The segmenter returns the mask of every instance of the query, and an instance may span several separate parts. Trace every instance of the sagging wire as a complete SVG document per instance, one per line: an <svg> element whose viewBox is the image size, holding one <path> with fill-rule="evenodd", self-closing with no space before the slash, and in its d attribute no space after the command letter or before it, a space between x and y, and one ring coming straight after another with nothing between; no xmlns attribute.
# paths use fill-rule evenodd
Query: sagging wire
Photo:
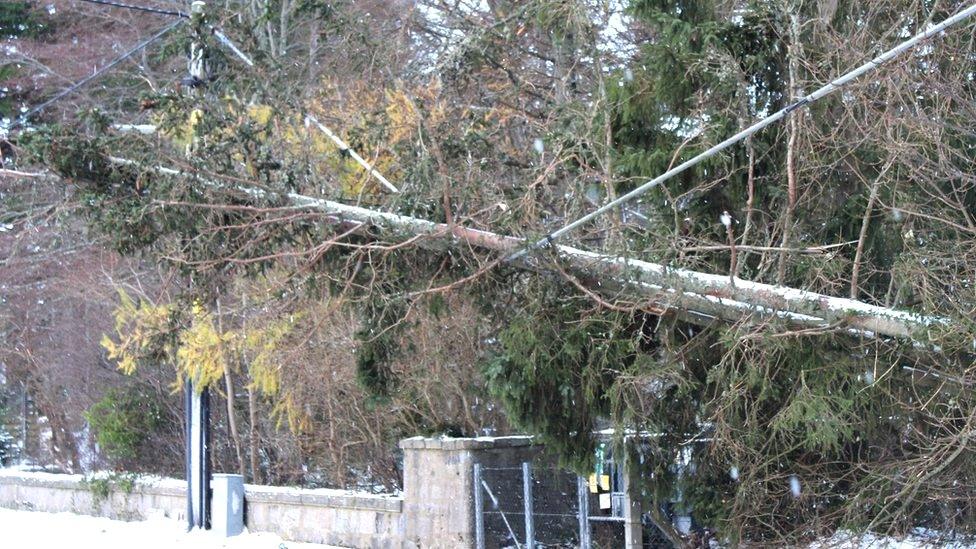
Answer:
<svg viewBox="0 0 976 549"><path fill-rule="evenodd" d="M134 5L125 3L106 0L80 0L83 2L109 6L131 10L158 14L162 15L173 16L184 18L189 18L189 14L178 11L167 10L151 7Z"/></svg>
<svg viewBox="0 0 976 549"><path fill-rule="evenodd" d="M147 47L185 21L181 19L168 25L154 35L138 44L93 73L58 93L54 96L30 109L6 125L0 125L0 131L4 134L23 125L33 116L54 103L78 90L104 74L136 53Z"/></svg>
<svg viewBox="0 0 976 549"><path fill-rule="evenodd" d="M354 150L333 132L312 115L306 115L305 120L306 126L311 124L315 126L334 142L342 154L347 154L363 167L367 172L373 176L389 190L395 193L399 193L398 188L388 181L387 178L364 159Z"/></svg>
<svg viewBox="0 0 976 549"><path fill-rule="evenodd" d="M601 215L644 194L692 167L756 133L768 126L788 116L794 111L811 104L839 89L861 76L878 68L882 65L911 49L916 45L973 16L976 12L976 3L967 8L890 49L884 53L832 81L777 112L759 121L729 138L612 201L556 230L525 248L509 256L506 261L518 259L534 249L552 245L555 240Z"/></svg>

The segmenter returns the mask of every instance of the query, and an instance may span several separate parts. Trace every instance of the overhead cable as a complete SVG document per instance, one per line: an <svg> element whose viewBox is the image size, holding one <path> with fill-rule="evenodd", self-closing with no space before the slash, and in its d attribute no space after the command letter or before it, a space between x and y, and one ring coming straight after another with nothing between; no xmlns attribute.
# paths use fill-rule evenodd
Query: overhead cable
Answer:
<svg viewBox="0 0 976 549"><path fill-rule="evenodd" d="M189 18L189 14L178 11L166 10L158 8L128 4L120 2L116 2L107 0L79 0L88 3L104 5L126 9L135 11L139 11L158 14L162 15L173 16L184 18Z"/></svg>
<svg viewBox="0 0 976 549"><path fill-rule="evenodd" d="M254 62L245 54L218 28L212 25L210 28L212 32L222 44L223 44L228 48L246 64L250 67L254 68Z"/></svg>
<svg viewBox="0 0 976 549"><path fill-rule="evenodd" d="M64 97L71 94L99 77L136 53L142 50L182 23L182 18L168 25L154 35L138 44L93 73L63 90L54 96L29 110L7 125L1 128L6 131L16 128L22 125L33 116Z"/></svg>
<svg viewBox="0 0 976 549"><path fill-rule="evenodd" d="M508 260L515 259L534 249L543 247L550 244L560 237L605 213L659 186L666 181L782 119L798 109L811 104L909 50L916 45L967 19L976 14L976 3L969 7L918 34L853 70L823 86L817 90L716 145L610 202L553 232L522 250L511 255Z"/></svg>
<svg viewBox="0 0 976 549"><path fill-rule="evenodd" d="M311 124L315 126L334 142L342 154L347 154L351 157L390 191L395 193L399 192L398 188L388 181L386 177L363 158L353 149L327 127L320 122L317 118L312 115L307 115L305 119L306 125Z"/></svg>
<svg viewBox="0 0 976 549"><path fill-rule="evenodd" d="M184 12L168 10L144 6L141 6L107 0L80 0L84 2L103 5L121 8L125 9L152 13L183 18L190 18L189 14ZM229 39L218 27L209 24L209 28L219 41L227 47L247 65L253 67L254 65L253 61L234 44Z"/></svg>

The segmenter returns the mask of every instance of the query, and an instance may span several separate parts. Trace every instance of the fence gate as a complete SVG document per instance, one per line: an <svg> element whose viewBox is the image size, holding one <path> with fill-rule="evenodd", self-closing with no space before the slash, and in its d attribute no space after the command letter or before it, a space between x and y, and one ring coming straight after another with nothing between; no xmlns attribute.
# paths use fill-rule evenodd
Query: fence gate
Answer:
<svg viewBox="0 0 976 549"><path fill-rule="evenodd" d="M522 549L580 547L581 524L578 492L579 484L577 475L555 467L535 468L527 462L518 467L492 467L474 464L474 492L476 548L480 549L513 548Z"/></svg>
<svg viewBox="0 0 976 549"><path fill-rule="evenodd" d="M473 468L475 520L475 541L477 549L493 549L512 548L521 549L554 548L641 547L654 549L671 546L650 523L627 525L626 508L629 504L622 469L608 460L595 473L586 478L557 467L533 467L533 463L524 463L519 467L497 467L475 464Z"/></svg>

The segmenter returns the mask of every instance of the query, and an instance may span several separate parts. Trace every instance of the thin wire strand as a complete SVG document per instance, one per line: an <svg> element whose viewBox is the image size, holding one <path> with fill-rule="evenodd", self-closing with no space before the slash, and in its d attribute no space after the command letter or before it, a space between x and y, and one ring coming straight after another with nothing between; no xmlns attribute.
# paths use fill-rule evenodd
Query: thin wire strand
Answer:
<svg viewBox="0 0 976 549"><path fill-rule="evenodd" d="M83 2L111 6L131 10L185 18L189 18L189 14L183 12L150 7L145 6L141 6L106 0L80 0Z"/></svg>
<svg viewBox="0 0 976 549"><path fill-rule="evenodd" d="M63 90L51 98L34 107L3 128L6 132L22 125L35 115L54 103L76 91L102 75L133 55L162 37L183 22L182 18L168 25L154 35L138 44L134 47L90 75Z"/></svg>
<svg viewBox="0 0 976 549"><path fill-rule="evenodd" d="M976 3L969 7L903 42L855 69L830 82L822 87L705 151L629 192L551 233L524 249L509 256L507 262L521 257L530 251L551 244L558 238L603 214L659 186L666 181L756 133L768 126L788 116L794 111L806 106L839 89L862 75L878 68L892 59L909 50L919 43L976 14Z"/></svg>
<svg viewBox="0 0 976 549"><path fill-rule="evenodd" d="M174 16L187 19L191 16L188 13L143 6L141 6L106 0L80 0L83 2L109 6L131 10L153 13L163 15ZM209 28L219 41L227 47L246 64L253 67L255 63L245 54L216 26L210 25Z"/></svg>
<svg viewBox="0 0 976 549"><path fill-rule="evenodd" d="M351 157L363 168L371 175L373 176L390 191L394 193L399 193L398 188L388 181L386 177L363 158L353 149L314 116L310 114L306 116L306 124L310 123L314 125L334 142L342 154L347 154Z"/></svg>

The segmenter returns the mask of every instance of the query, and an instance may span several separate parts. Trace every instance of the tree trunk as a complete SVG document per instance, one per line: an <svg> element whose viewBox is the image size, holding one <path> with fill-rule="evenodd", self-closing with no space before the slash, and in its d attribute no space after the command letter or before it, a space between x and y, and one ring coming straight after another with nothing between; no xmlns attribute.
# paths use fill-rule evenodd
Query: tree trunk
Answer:
<svg viewBox="0 0 976 549"><path fill-rule="evenodd" d="M232 440L234 444L239 473L243 476L245 475L245 466L242 453L242 445L237 426L234 401L234 388L230 371L226 370L224 375L226 395L228 420L228 425Z"/></svg>
<svg viewBox="0 0 976 549"><path fill-rule="evenodd" d="M230 367L225 366L224 376L228 422L228 428L235 450L239 474L244 475L245 471L245 467L242 454L242 446L237 426L234 400L235 396L234 387ZM218 332L222 338L224 334L223 327L220 300L218 299L216 303L218 327Z"/></svg>
<svg viewBox="0 0 976 549"><path fill-rule="evenodd" d="M784 286L767 284L662 265L621 256L612 256L556 244L549 251L567 264L572 271L593 282L597 291L616 297L627 295L646 298L649 303L663 308L689 312L693 321L701 316L735 321L747 316L775 317L795 326L822 327L837 323L864 334L925 340L926 331L935 326L947 326L947 319L878 306L846 298L840 298ZM530 244L526 239L456 225L452 227L427 220L354 206L294 193L283 196L296 207L322 212L327 216L324 222L348 227L367 224L388 229L391 237L402 240L418 237L416 245L429 249L444 250L460 244L500 252L506 256ZM263 200L269 196L266 191L233 183L225 184L196 178L198 184ZM509 263L521 268L536 271L550 271L540 251L534 254L523 254ZM155 167L150 169L160 174L181 177L194 176L171 168ZM140 165L132 160L108 157L115 164Z"/></svg>
<svg viewBox="0 0 976 549"><path fill-rule="evenodd" d="M253 387L248 386L248 392L249 424L249 453L251 473L251 481L256 484L260 484L262 482L258 456L259 434L257 424L257 407L256 396Z"/></svg>
<svg viewBox="0 0 976 549"><path fill-rule="evenodd" d="M800 122L803 111L798 111L789 120L789 135L787 147L786 167L787 185L787 203L783 218L783 229L781 245L784 250L780 252L776 279L778 284L783 284L785 280L788 255L787 249L791 240L798 194L796 167L796 159L797 141L800 128ZM788 47L788 64L790 96L790 102L797 101L803 94L799 84L799 59L801 55L799 14L795 11L790 14L790 43Z"/></svg>

